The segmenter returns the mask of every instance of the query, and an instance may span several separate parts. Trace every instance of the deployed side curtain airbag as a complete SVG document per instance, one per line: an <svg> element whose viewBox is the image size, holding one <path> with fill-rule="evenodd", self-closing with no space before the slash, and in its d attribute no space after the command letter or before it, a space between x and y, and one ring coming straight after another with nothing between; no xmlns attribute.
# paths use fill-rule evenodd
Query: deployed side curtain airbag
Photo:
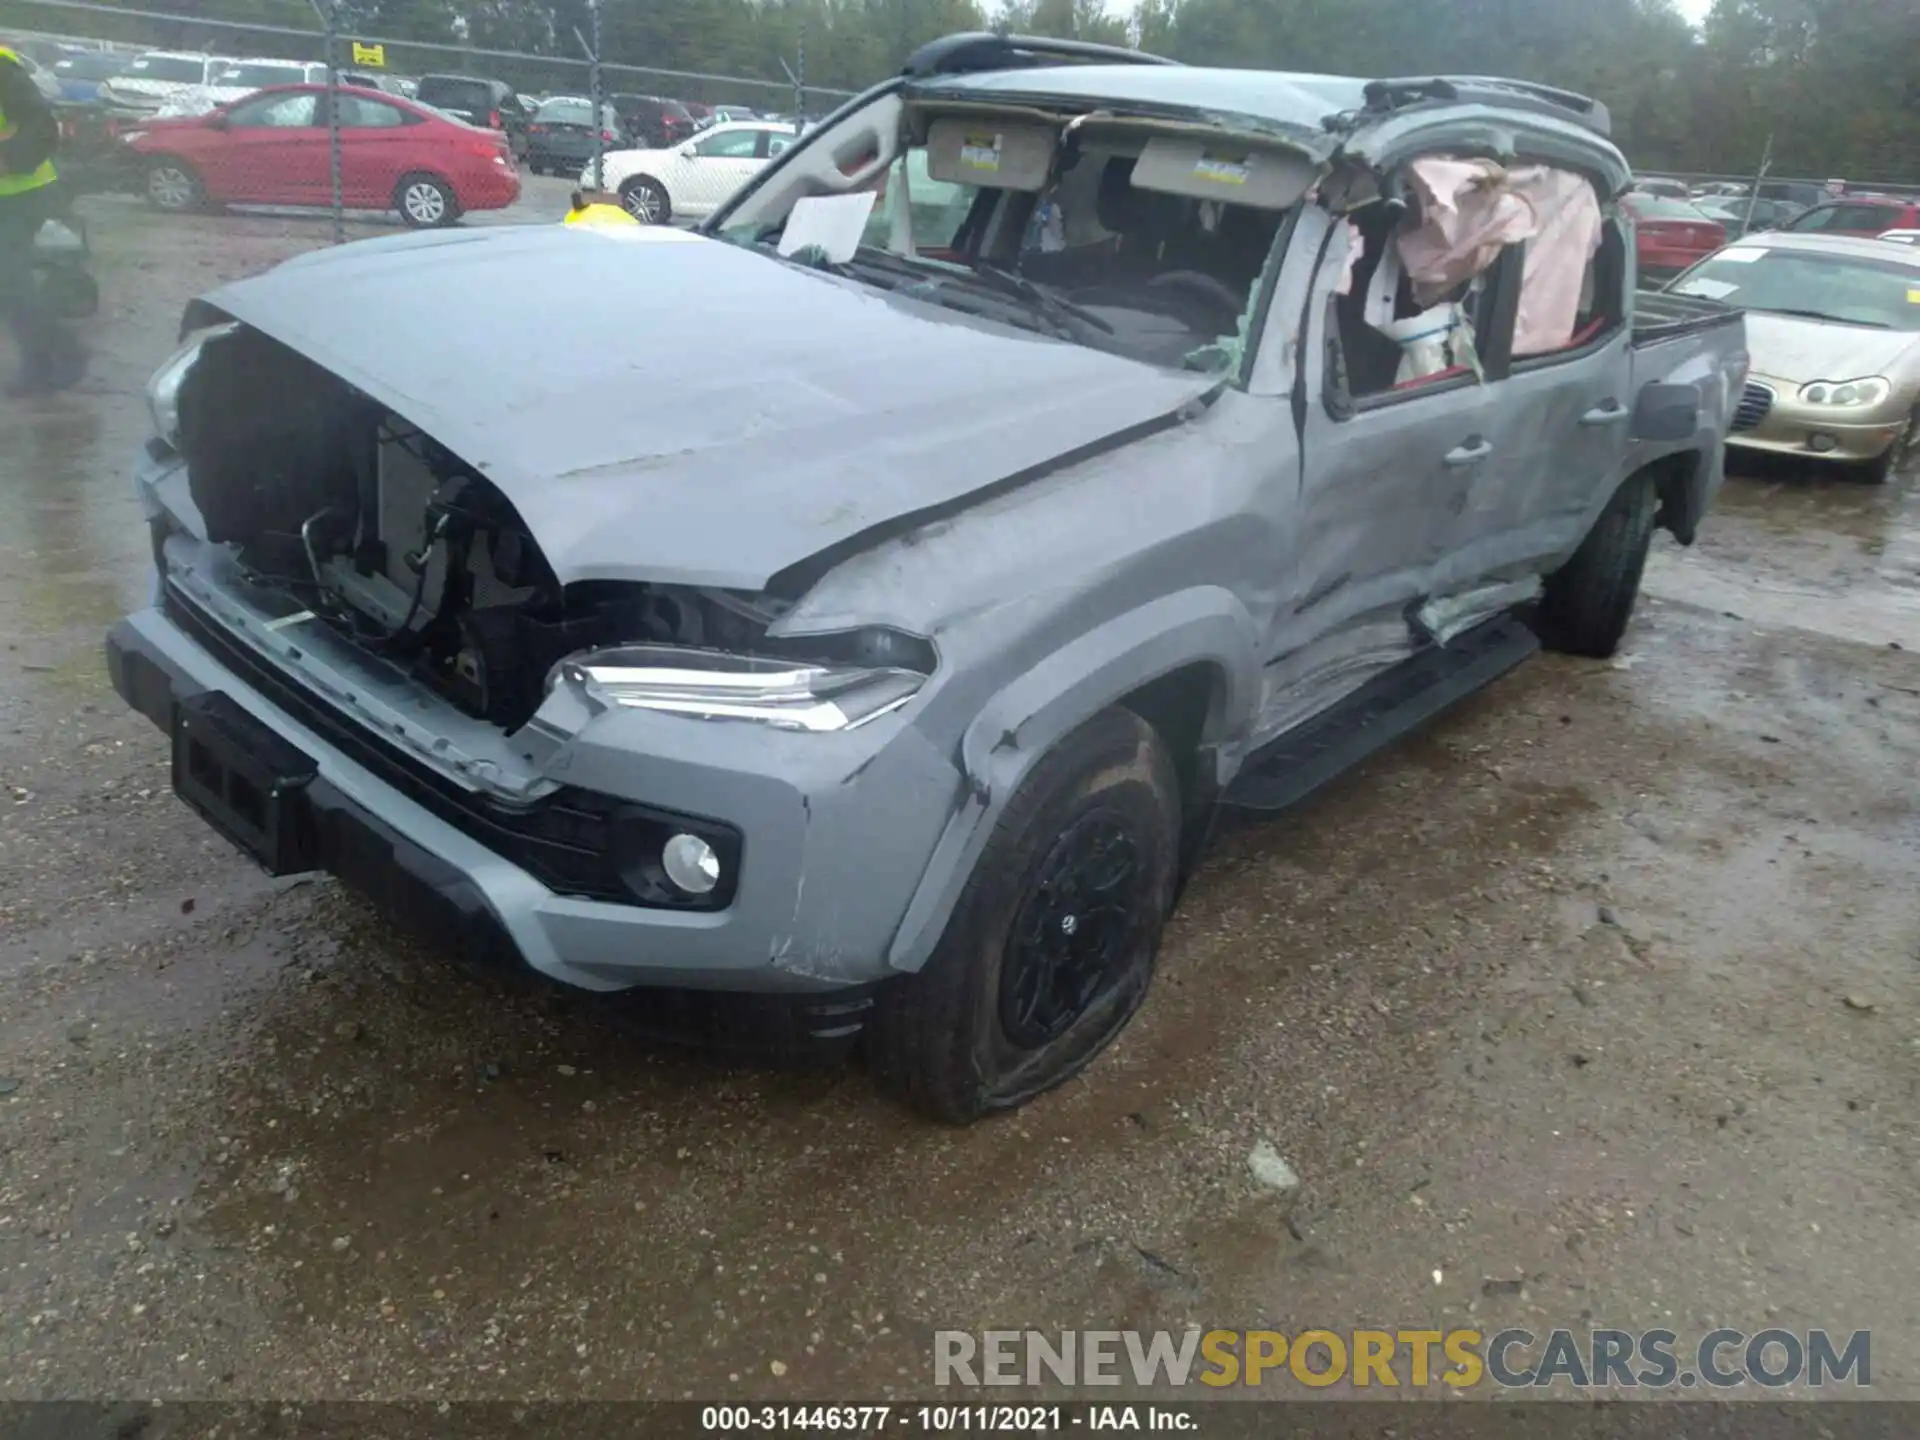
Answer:
<svg viewBox="0 0 1920 1440"><path fill-rule="evenodd" d="M1540 165L1508 169L1486 159L1462 160L1436 156L1415 161L1409 168L1409 183L1420 203L1420 224L1396 237L1396 247L1421 305L1432 305L1489 267L1509 244L1528 243L1512 354L1516 356L1545 353L1566 346L1573 334L1588 264L1598 247L1602 221L1598 200L1590 181L1576 173Z"/></svg>
<svg viewBox="0 0 1920 1440"><path fill-rule="evenodd" d="M1415 298L1423 307L1435 305L1464 283L1488 269L1507 245L1529 239L1539 228L1531 205L1510 188L1508 172L1494 161L1462 160L1434 156L1412 162L1408 181L1418 200L1420 223L1396 237L1397 250L1413 285Z"/></svg>
<svg viewBox="0 0 1920 1440"><path fill-rule="evenodd" d="M1541 166L1512 172L1513 187L1531 204L1539 227L1528 243L1512 352L1517 357L1547 353L1567 346L1574 334L1591 263L1600 243L1603 221L1598 198L1590 181L1575 173Z"/></svg>

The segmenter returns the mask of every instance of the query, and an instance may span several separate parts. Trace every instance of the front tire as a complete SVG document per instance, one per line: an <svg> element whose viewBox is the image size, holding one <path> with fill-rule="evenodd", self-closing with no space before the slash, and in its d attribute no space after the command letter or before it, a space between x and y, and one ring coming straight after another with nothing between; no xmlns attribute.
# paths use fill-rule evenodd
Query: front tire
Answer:
<svg viewBox="0 0 1920 1440"><path fill-rule="evenodd" d="M1887 484L1913 457L1920 456L1920 406L1915 407L1907 428L1881 456L1858 467L1857 473L1869 484Z"/></svg>
<svg viewBox="0 0 1920 1440"><path fill-rule="evenodd" d="M1654 476L1644 471L1628 479L1614 495L1573 557L1547 580L1540 610L1543 640L1552 648L1567 653L1603 659L1613 656L1629 622L1637 598L1654 527L1658 500Z"/></svg>
<svg viewBox="0 0 1920 1440"><path fill-rule="evenodd" d="M880 992L868 1034L869 1057L880 1082L916 1108L945 1123L968 1124L990 1113L1014 1109L1077 1074L1125 1027L1147 993L1166 915L1171 908L1178 858L1180 803L1176 772L1155 730L1132 712L1117 708L1103 712L1057 745L1035 768L1002 815L924 969L892 981Z"/></svg>
<svg viewBox="0 0 1920 1440"><path fill-rule="evenodd" d="M181 214L203 209L207 202L203 183L197 172L186 162L170 157L160 157L148 162L145 177L145 191L149 202L164 213Z"/></svg>
<svg viewBox="0 0 1920 1440"><path fill-rule="evenodd" d="M672 205L667 191L655 179L639 177L623 183L619 191L621 202L633 217L645 224L668 224L672 217Z"/></svg>
<svg viewBox="0 0 1920 1440"><path fill-rule="evenodd" d="M410 228L421 229L437 228L453 224L459 217L460 211L457 199L450 186L435 176L417 173L403 178L395 189L395 206L405 224Z"/></svg>

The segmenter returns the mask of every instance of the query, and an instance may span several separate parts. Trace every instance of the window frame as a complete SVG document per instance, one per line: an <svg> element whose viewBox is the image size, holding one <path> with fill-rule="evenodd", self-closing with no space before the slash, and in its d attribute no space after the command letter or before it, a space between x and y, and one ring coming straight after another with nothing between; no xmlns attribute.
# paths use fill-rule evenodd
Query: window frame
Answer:
<svg viewBox="0 0 1920 1440"><path fill-rule="evenodd" d="M1479 375L1470 370L1393 385L1361 396L1351 393L1344 342L1337 316L1338 295L1328 292L1323 320L1322 408L1332 420L1343 423L1372 412L1434 396L1442 396L1470 388L1486 389L1509 376L1515 368L1511 355L1526 245L1522 242L1505 246L1498 258L1481 273L1486 279L1481 302L1498 328L1474 335L1475 353L1480 362ZM1326 247L1316 262L1316 278L1327 262ZM1308 331L1303 327L1302 348L1303 374Z"/></svg>
<svg viewBox="0 0 1920 1440"><path fill-rule="evenodd" d="M242 101L226 112L228 130L295 131L325 127L329 121L323 113L322 93L309 90L293 90L268 97L254 96ZM241 118L245 111L265 111L286 103L304 99L311 107L311 118L301 125L274 125L249 122Z"/></svg>
<svg viewBox="0 0 1920 1440"><path fill-rule="evenodd" d="M763 139L764 131L742 130L729 130L716 134L708 134L692 137L689 143L694 147L694 154L688 159L713 159L748 160L765 157L759 153L766 146ZM749 143L745 154L711 152L701 149L703 145L718 141L737 141L743 138Z"/></svg>
<svg viewBox="0 0 1920 1440"><path fill-rule="evenodd" d="M334 97L334 113L342 130L381 132L397 130L424 123L424 117L399 105L367 95L349 94L343 92ZM348 102L389 112L399 117L394 124L373 126L352 124L339 113L342 106Z"/></svg>

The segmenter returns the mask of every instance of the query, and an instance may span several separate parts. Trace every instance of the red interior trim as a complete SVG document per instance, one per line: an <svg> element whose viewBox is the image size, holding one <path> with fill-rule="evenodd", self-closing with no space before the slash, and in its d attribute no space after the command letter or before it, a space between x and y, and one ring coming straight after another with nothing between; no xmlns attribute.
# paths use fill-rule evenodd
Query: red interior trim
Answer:
<svg viewBox="0 0 1920 1440"><path fill-rule="evenodd" d="M1453 366L1438 372L1435 372L1406 381L1397 383L1391 388L1395 391L1404 390L1458 376L1472 373L1469 367L1461 366Z"/></svg>
<svg viewBox="0 0 1920 1440"><path fill-rule="evenodd" d="M1594 318L1584 327L1573 335L1565 348L1578 348L1598 336L1608 323L1606 316L1602 315Z"/></svg>

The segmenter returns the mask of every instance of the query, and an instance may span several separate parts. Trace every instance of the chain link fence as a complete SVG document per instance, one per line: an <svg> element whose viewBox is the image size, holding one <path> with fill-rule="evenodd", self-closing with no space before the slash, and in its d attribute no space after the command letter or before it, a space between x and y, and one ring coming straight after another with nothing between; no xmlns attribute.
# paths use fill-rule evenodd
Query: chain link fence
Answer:
<svg viewBox="0 0 1920 1440"><path fill-rule="evenodd" d="M169 214L247 213L261 207L329 212L336 243L384 223L424 228L459 223L553 223L566 213L574 189L607 191L649 224L695 221L786 146L801 124L854 92L806 83L804 27L772 76L635 64L631 6L608 18L599 0L527 8L537 18L527 50L472 43L473 23L443 0L251 0L245 21L70 0L0 0L0 30L36 62L62 116L62 170L73 191L129 195Z"/></svg>

